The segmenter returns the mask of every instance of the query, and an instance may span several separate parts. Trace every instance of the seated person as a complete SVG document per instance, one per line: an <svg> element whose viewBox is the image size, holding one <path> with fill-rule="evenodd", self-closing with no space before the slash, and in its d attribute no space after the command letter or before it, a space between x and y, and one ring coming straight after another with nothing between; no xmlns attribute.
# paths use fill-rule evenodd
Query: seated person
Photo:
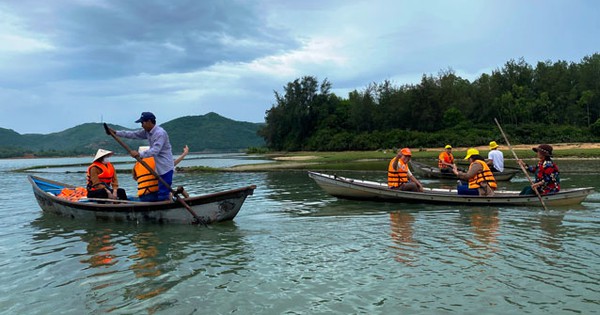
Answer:
<svg viewBox="0 0 600 315"><path fill-rule="evenodd" d="M532 149L537 155L538 159L538 163L535 167L526 165L522 160L518 160L517 162L524 167L531 173L535 174L534 185L524 187L520 194L522 195L535 194L534 189L538 191L541 195L554 194L560 191L560 182L559 169L552 159L552 153L553 149L552 146L546 144L542 144L537 147Z"/></svg>
<svg viewBox="0 0 600 315"><path fill-rule="evenodd" d="M468 171L465 173L457 170L456 166L453 166L453 171L459 179L468 181L468 184L464 184L460 183L458 187L458 194L463 195L493 196L497 185L492 172L477 149L469 148L465 160L469 160L470 164Z"/></svg>
<svg viewBox="0 0 600 315"><path fill-rule="evenodd" d="M140 201L149 202L159 201L159 187L158 185L159 181L144 165L137 161L132 171L133 178L138 184L138 197ZM155 162L154 157L151 156L143 159L146 164L155 171ZM186 144L181 155L174 163L175 166L184 159L184 158L189 152L188 146ZM150 146L140 146L137 151L141 153L149 150ZM182 187L178 187L177 191L182 194L186 198L189 196Z"/></svg>
<svg viewBox="0 0 600 315"><path fill-rule="evenodd" d="M503 172L504 170L504 159L502 151L498 150L499 145L494 141L490 141L489 146L490 150L488 154L488 158L486 162L492 171L493 172Z"/></svg>
<svg viewBox="0 0 600 315"><path fill-rule="evenodd" d="M91 165L87 169L87 198L114 199L127 200L128 198L124 189L118 187L119 185L116 171L113 166L109 161L109 158L114 152L102 149L98 149L98 150Z"/></svg>
<svg viewBox="0 0 600 315"><path fill-rule="evenodd" d="M451 145L446 145L445 147L445 151L443 151L439 154L438 161L438 166L441 172L444 173L452 173L454 161L454 158L452 153L452 149Z"/></svg>
<svg viewBox="0 0 600 315"><path fill-rule="evenodd" d="M393 189L397 189L405 191L410 191L423 192L423 185L413 176L408 167L408 162L410 161L412 154L409 148L404 148L399 150L395 158L390 161L388 168L388 186Z"/></svg>

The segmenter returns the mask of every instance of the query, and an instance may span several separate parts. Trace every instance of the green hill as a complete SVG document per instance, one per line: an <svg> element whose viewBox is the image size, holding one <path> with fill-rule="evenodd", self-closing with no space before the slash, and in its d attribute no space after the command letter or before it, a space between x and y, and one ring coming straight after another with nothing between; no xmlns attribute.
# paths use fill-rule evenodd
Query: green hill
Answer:
<svg viewBox="0 0 600 315"><path fill-rule="evenodd" d="M245 150L249 147L259 147L264 146L264 140L256 134L262 124L235 121L213 113L209 113L205 115L183 117L172 120L161 125L169 134L174 153L178 154L183 146L187 144L192 152L232 152ZM15 157L27 154L34 154L38 156L58 156L90 154L99 148L103 148L119 152L124 152L117 142L105 133L101 123L86 123L57 133L45 134L26 134L22 135L12 130L0 128L0 157ZM123 139L133 150L141 145L147 145L146 140L133 140ZM128 129L117 125L109 125L115 130L126 130Z"/></svg>
<svg viewBox="0 0 600 315"><path fill-rule="evenodd" d="M221 116L215 113L209 113L201 116L188 116L175 119L162 125L164 129L168 132L174 152L179 152L180 148L187 144L192 152L203 151L237 151L246 149L249 147L260 147L265 145L264 140L257 135L257 131L261 124L235 121Z"/></svg>
<svg viewBox="0 0 600 315"><path fill-rule="evenodd" d="M18 146L23 144L24 141L23 136L11 129L0 128L0 146L5 147Z"/></svg>

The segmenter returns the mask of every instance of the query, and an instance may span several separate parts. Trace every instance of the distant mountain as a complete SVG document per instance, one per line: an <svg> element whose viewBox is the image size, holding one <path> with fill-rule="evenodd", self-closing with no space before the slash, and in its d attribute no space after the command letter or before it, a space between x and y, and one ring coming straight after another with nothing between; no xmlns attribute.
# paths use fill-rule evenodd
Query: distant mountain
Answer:
<svg viewBox="0 0 600 315"><path fill-rule="evenodd" d="M245 150L250 147L260 147L265 145L264 140L256 134L262 124L236 121L221 116L215 113L209 113L205 115L180 117L160 125L167 131L175 154L179 153L184 145L188 145L191 152L228 152ZM37 155L47 156L60 155L80 155L91 154L99 148L103 148L124 153L122 147L113 139L105 133L102 123L86 123L63 131L46 135L40 134L27 134L21 135L13 130L0 128L0 157L8 157L21 156L27 153ZM133 140L123 139L133 150L142 145L147 145L146 140ZM110 125L112 129L121 130L129 129L116 125Z"/></svg>
<svg viewBox="0 0 600 315"><path fill-rule="evenodd" d="M11 129L8 129L0 128L0 146L6 146L4 147L13 146L18 146L22 144L24 140L20 134Z"/></svg>
<svg viewBox="0 0 600 315"><path fill-rule="evenodd" d="M205 115L197 116L187 116L175 119L161 125L168 133L174 152L179 152L182 147L187 144L192 152L203 151L237 151L246 149L250 147L261 147L265 145L264 139L258 136L257 131L263 124L235 121L224 117L212 112Z"/></svg>

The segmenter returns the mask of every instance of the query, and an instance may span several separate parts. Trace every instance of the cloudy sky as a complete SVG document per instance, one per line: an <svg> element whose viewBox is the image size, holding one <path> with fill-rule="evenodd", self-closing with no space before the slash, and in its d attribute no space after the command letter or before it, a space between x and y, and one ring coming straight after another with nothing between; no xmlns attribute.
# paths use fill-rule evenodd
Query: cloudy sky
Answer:
<svg viewBox="0 0 600 315"><path fill-rule="evenodd" d="M14 130L22 134L57 132L87 122L107 122L132 127L142 111L154 111L159 123L189 115L201 115L211 112L239 121L263 122L266 110L274 103L274 91L282 92L288 82L307 75L330 81L336 94L345 98L350 90L362 90L370 83L388 79L397 85L418 82L423 74L437 75L440 70L453 69L458 75L470 80L503 66L508 60L522 58L532 65L545 60L579 62L584 57L600 51L600 2L572 0L445 0L441 1L369 0L163 0L0 0L0 127Z"/></svg>

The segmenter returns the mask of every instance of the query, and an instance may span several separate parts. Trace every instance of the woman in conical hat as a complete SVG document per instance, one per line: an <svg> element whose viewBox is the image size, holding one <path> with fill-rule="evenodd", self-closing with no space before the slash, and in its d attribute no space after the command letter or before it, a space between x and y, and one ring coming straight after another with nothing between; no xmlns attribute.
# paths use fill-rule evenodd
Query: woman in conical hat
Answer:
<svg viewBox="0 0 600 315"><path fill-rule="evenodd" d="M119 187L117 174L113 166L109 161L109 157L113 155L113 152L105 149L99 149L93 159L92 163L87 170L87 198L116 199L127 200L127 196L125 190Z"/></svg>

